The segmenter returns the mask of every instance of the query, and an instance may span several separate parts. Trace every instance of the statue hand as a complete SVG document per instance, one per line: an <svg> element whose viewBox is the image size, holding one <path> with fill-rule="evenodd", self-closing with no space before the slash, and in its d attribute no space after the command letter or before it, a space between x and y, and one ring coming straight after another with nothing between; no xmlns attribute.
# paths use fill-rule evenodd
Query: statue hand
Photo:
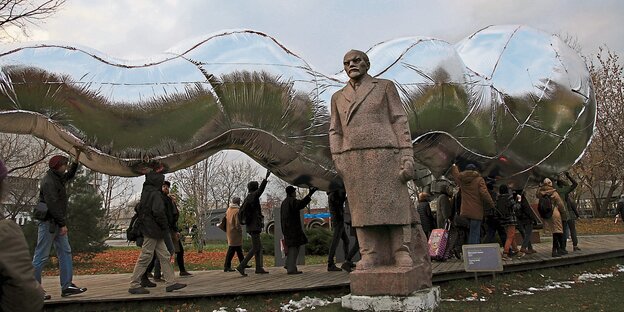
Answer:
<svg viewBox="0 0 624 312"><path fill-rule="evenodd" d="M400 177L403 182L406 182L414 178L414 162L413 157L409 156L403 156L401 159L401 168L399 173Z"/></svg>

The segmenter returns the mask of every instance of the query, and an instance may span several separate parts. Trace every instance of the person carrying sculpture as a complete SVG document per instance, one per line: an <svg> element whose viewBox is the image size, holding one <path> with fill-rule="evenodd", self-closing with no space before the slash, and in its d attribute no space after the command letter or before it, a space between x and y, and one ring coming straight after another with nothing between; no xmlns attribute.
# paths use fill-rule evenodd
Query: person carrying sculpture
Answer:
<svg viewBox="0 0 624 312"><path fill-rule="evenodd" d="M239 215L241 200L239 197L233 197L226 211L226 234L228 246L224 266L224 272L231 272L235 271L231 265L234 255L236 254L240 264L244 258L242 247L243 238L242 227L239 221Z"/></svg>
<svg viewBox="0 0 624 312"><path fill-rule="evenodd" d="M255 274L268 274L269 272L264 269L263 264L262 246L260 238L260 234L263 229L263 217L260 204L260 198L264 191L268 182L267 180L271 173L268 169L266 175L259 186L257 181L252 181L247 184L248 193L242 205L239 215L241 224L246 225L246 231L251 236L252 246L250 250L241 263L237 266L236 270L243 276L247 276L245 269L252 257L255 257L255 263L256 265Z"/></svg>
<svg viewBox="0 0 624 312"><path fill-rule="evenodd" d="M73 267L71 247L69 241L66 222L68 203L68 195L65 187L76 175L78 168L78 161L81 151L76 148L76 161L69 165L69 159L61 155L55 155L48 161L49 169L40 182L39 201L46 204L48 208L47 214L43 220L39 222L37 242L32 262L35 272L35 278L40 284L43 269L48 261L51 248L53 243L54 245L59 264L61 288L61 296L63 297L84 292L88 289L78 287L72 282L73 276ZM45 299L51 298L46 294Z"/></svg>
<svg viewBox="0 0 624 312"><path fill-rule="evenodd" d="M538 199L542 196L547 196L550 200L552 207L552 216L549 218L543 218L544 230L551 233L553 238L552 251L552 257L559 257L567 253L563 249L563 234L562 211L565 210L563 201L557 192L553 187L553 183L549 178L545 178L542 184L537 191L536 196Z"/></svg>
<svg viewBox="0 0 624 312"><path fill-rule="evenodd" d="M147 294L151 293L141 283L142 278L155 253L160 261L162 274L166 284L165 291L170 292L186 287L186 284L176 283L172 264L169 262L171 255L167 248L165 241L165 237L170 237L170 232L169 225L166 214L166 206L161 192L164 181L164 174L155 171L151 171L145 175L145 181L142 189L139 207L138 225L143 236L143 242L141 252L134 267L128 292L132 294Z"/></svg>
<svg viewBox="0 0 624 312"><path fill-rule="evenodd" d="M329 250L327 271L343 271L335 265L335 253L341 239L345 258L349 252L349 238L345 230L344 209L345 197L346 195L343 189L338 190L332 191L327 193L328 197L328 204L331 216L331 224L333 232L333 235Z"/></svg>
<svg viewBox="0 0 624 312"><path fill-rule="evenodd" d="M484 215L484 209L490 209L494 207L494 203L489 193L485 182L477 170L477 167L473 164L468 164L464 171L460 172L456 164L452 164L451 173L456 183L461 188L461 209L460 216L467 218L469 222L468 244L480 244L481 225Z"/></svg>
<svg viewBox="0 0 624 312"><path fill-rule="evenodd" d="M503 260L509 261L513 255L513 251L517 249L516 245L514 240L517 222L516 215L516 211L520 211L520 202L513 195L506 184L501 184L499 187L499 191L496 202L496 208L495 208L502 226L504 226L506 230L506 239L504 243L503 254ZM526 254L519 252L517 257L522 257Z"/></svg>
<svg viewBox="0 0 624 312"><path fill-rule="evenodd" d="M517 220L517 227L520 233L523 238L521 245L520 252L527 254L532 254L536 253L536 252L532 245L531 241L531 237L533 230L533 226L538 223L539 219L536 219L535 215L527 199L522 190L515 191L515 196L520 198L520 210L516 216Z"/></svg>
<svg viewBox="0 0 624 312"><path fill-rule="evenodd" d="M191 276L192 274L186 271L184 263L184 252L183 247L180 241L180 232L177 224L179 217L179 211L174 197L175 195L170 193L171 182L165 180L161 189L161 193L165 206L165 212L167 219L170 235L165 235L164 237L165 243L170 254L176 254L176 261L180 270L180 277ZM162 281L162 275L160 261L155 254L143 277L141 283L143 287L155 287L156 285L148 280L148 273L154 270L154 279L157 281Z"/></svg>
<svg viewBox="0 0 624 312"><path fill-rule="evenodd" d="M562 178L558 178L553 186L564 202L567 214L567 220L562 220L564 232L564 241L563 250L566 250L567 237L571 236L573 244L573 251L580 251L578 244L578 240L576 228L576 220L579 216L576 205L571 195L572 192L577 188L578 184L576 180L566 171L565 175L570 182L570 184L566 183Z"/></svg>
<svg viewBox="0 0 624 312"><path fill-rule="evenodd" d="M434 218L429 202L429 194L425 192L421 192L418 196L418 200L417 211L420 217L421 225L427 239L429 239L430 235L432 231L436 225L436 221Z"/></svg>
<svg viewBox="0 0 624 312"><path fill-rule="evenodd" d="M44 292L40 285L35 278L34 271L31 261L28 245L21 228L13 220L6 220L0 213L0 311L22 311L27 312L42 311L44 304ZM5 188L5 179L8 174L8 170L1 159L0 161L0 200L2 200Z"/></svg>
<svg viewBox="0 0 624 312"><path fill-rule="evenodd" d="M286 194L286 198L281 202L280 216L281 226L284 237L285 244L287 247L287 255L286 264L287 274L301 274L302 272L297 269L297 260L301 246L305 245L308 241L308 240L303 230L300 213L311 201L311 196L318 190L314 187L310 187L308 193L304 198L300 200L296 198L296 188L292 186L287 186L285 190Z"/></svg>
<svg viewBox="0 0 624 312"><path fill-rule="evenodd" d="M363 51L351 50L343 58L343 67L350 80L346 86L332 95L329 135L331 155L336 169L343 180L350 204L352 223L356 230L359 241L361 258L356 267L357 271L372 270L381 266L393 266L399 268L423 268L417 274L426 274L430 264L418 256L427 252L427 244L420 227L411 227L413 221L410 217L413 207L406 183L414 176L414 158L410 132L406 113L394 83L389 80L374 78L367 74L370 64L368 56ZM416 250L411 249L413 230L421 233L422 241L416 242ZM427 283L428 277L423 277L420 282ZM420 285L427 288L431 285Z"/></svg>

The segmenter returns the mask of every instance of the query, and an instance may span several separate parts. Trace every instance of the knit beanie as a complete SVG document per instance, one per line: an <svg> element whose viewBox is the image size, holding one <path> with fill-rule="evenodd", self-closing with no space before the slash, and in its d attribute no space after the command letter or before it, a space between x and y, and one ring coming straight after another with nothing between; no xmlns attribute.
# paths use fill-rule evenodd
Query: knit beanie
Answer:
<svg viewBox="0 0 624 312"><path fill-rule="evenodd" d="M60 155L54 155L49 161L49 168L56 170L60 168L63 164L64 165L68 163L68 158L64 156Z"/></svg>

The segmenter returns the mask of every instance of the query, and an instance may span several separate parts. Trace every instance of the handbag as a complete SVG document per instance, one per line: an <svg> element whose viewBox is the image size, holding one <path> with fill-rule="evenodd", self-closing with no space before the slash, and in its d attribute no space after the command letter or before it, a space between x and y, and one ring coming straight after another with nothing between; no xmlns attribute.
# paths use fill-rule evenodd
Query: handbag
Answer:
<svg viewBox="0 0 624 312"><path fill-rule="evenodd" d="M220 222L217 226L218 228L225 232L227 231L227 221L226 216L223 216L223 217Z"/></svg>
<svg viewBox="0 0 624 312"><path fill-rule="evenodd" d="M453 220L453 222L456 227L463 228L468 228L470 227L470 223L468 219L465 217L460 215L456 215Z"/></svg>
<svg viewBox="0 0 624 312"><path fill-rule="evenodd" d="M48 207L46 203L44 202L39 202L33 209L32 213L32 217L37 220L42 221L46 219L48 211Z"/></svg>

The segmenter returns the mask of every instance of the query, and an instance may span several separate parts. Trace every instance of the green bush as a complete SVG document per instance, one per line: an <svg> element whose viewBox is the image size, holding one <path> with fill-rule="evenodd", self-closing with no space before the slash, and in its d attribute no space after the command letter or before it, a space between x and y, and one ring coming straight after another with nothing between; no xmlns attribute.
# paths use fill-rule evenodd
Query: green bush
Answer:
<svg viewBox="0 0 624 312"><path fill-rule="evenodd" d="M274 236L270 234L266 233L261 233L260 237L263 249L263 255L274 255ZM244 236L243 243L243 249L246 255L247 252L248 253L251 248L251 237L245 234Z"/></svg>
<svg viewBox="0 0 624 312"><path fill-rule="evenodd" d="M308 243L306 245L306 255L328 255L329 249L331 243L332 237L332 232L325 228L314 228L312 229L305 230L306 235L308 239Z"/></svg>

